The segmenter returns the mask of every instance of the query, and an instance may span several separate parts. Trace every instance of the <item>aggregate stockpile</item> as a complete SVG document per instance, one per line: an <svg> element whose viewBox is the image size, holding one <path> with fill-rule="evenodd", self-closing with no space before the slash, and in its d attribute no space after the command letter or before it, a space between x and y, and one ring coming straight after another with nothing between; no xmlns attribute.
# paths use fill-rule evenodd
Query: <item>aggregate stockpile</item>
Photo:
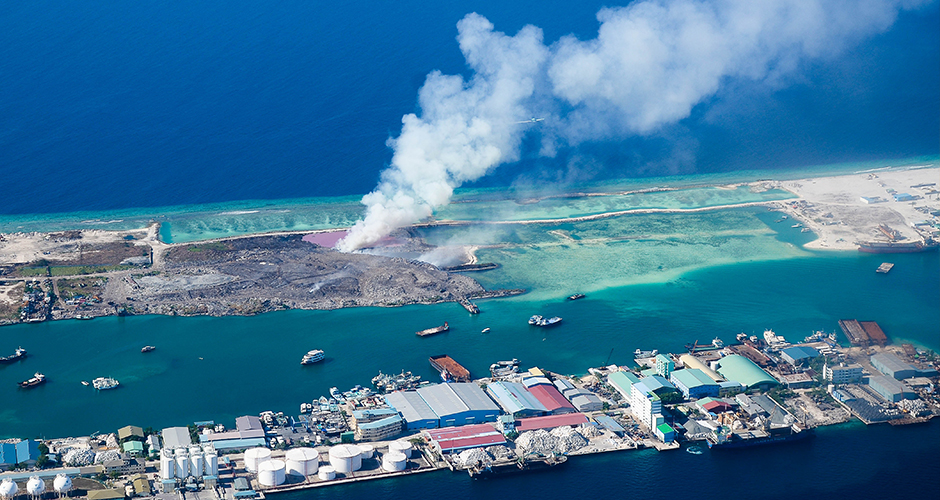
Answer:
<svg viewBox="0 0 940 500"><path fill-rule="evenodd" d="M587 445L588 441L578 430L568 427L558 427L549 432L542 429L524 432L516 439L515 444L520 453L526 455L532 454L546 456L554 454L566 454L579 449Z"/></svg>

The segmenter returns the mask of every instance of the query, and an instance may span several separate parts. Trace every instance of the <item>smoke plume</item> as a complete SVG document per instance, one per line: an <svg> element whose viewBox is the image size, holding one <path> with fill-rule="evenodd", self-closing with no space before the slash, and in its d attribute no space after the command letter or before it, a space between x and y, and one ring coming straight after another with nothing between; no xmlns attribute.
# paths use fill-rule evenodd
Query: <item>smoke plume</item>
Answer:
<svg viewBox="0 0 940 500"><path fill-rule="evenodd" d="M457 24L459 45L473 76L469 79L432 72L419 92L421 115L405 114L401 134L387 142L395 152L376 189L362 198L368 212L337 245L341 251L352 251L374 243L392 231L432 215L434 209L448 203L456 187L484 176L500 164L519 160L522 137L531 127L541 126L543 155L552 155L560 147L573 147L584 141L653 134L662 127L688 117L693 107L713 95L729 80L758 82L777 87L788 84L808 61L830 59L865 38L884 31L894 23L900 9L916 7L930 0L645 0L623 7L602 9L597 16L600 25L597 37L586 41L568 35L547 46L540 29L528 25L512 37L496 31L488 19L471 12ZM545 118L541 123L525 123L531 117Z"/></svg>

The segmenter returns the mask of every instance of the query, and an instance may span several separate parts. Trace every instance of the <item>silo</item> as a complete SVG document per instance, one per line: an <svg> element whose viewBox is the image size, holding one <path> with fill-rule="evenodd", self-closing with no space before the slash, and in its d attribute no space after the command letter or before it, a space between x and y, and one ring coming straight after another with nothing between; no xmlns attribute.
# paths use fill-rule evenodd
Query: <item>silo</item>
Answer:
<svg viewBox="0 0 940 500"><path fill-rule="evenodd" d="M412 444L408 441L403 440L393 441L394 442L389 443L389 452L398 452L404 454L407 458L411 457L412 448Z"/></svg>
<svg viewBox="0 0 940 500"><path fill-rule="evenodd" d="M165 449L161 454L160 467L160 478L166 480L176 478L175 468L175 460L170 451Z"/></svg>
<svg viewBox="0 0 940 500"><path fill-rule="evenodd" d="M245 465L245 469L249 472L258 472L258 467L260 463L270 460L271 456L271 451L267 448L258 447L246 450L244 455Z"/></svg>
<svg viewBox="0 0 940 500"><path fill-rule="evenodd" d="M45 485L44 481L37 476L31 476L27 482L26 487L26 491L30 496L37 497L41 496L45 489Z"/></svg>
<svg viewBox="0 0 940 500"><path fill-rule="evenodd" d="M177 449L176 460L176 476L180 478L187 478L190 474L190 462L188 454L184 453L180 453Z"/></svg>
<svg viewBox="0 0 940 500"><path fill-rule="evenodd" d="M0 484L0 496L4 499L10 499L14 497L17 493L19 489L15 482L14 482L9 479L4 479Z"/></svg>
<svg viewBox="0 0 940 500"><path fill-rule="evenodd" d="M404 454L400 452L391 451L383 456L382 466L384 470L390 472L401 471L406 468L407 458Z"/></svg>
<svg viewBox="0 0 940 500"><path fill-rule="evenodd" d="M215 452L210 452L205 455L205 469L206 475L218 476L218 456Z"/></svg>
<svg viewBox="0 0 940 500"><path fill-rule="evenodd" d="M319 453L314 448L295 448L287 451L285 456L286 462L287 473L290 474L304 477L313 475L317 473L319 465Z"/></svg>
<svg viewBox="0 0 940 500"><path fill-rule="evenodd" d="M258 480L261 485L269 487L276 486L284 483L285 479L285 472L286 466L284 461L277 459L272 460L268 460L263 462L258 465Z"/></svg>
<svg viewBox="0 0 940 500"><path fill-rule="evenodd" d="M191 455L191 475L196 477L200 477L204 475L204 466L203 462L204 458L201 452Z"/></svg>
<svg viewBox="0 0 940 500"><path fill-rule="evenodd" d="M318 478L321 480L331 480L335 478L336 471L333 466L328 465L319 468L318 473Z"/></svg>
<svg viewBox="0 0 940 500"><path fill-rule="evenodd" d="M367 444L361 444L357 445L360 449L361 453L361 457L364 459L369 459L373 458L375 449L373 445Z"/></svg>
<svg viewBox="0 0 940 500"><path fill-rule="evenodd" d="M331 448L329 452L329 457L330 463L336 471L344 474L358 470L361 466L361 460L360 451L357 446L349 444L341 444Z"/></svg>
<svg viewBox="0 0 940 500"><path fill-rule="evenodd" d="M71 490L72 486L72 482L70 477L64 474L56 474L53 484L54 489L60 496L65 495Z"/></svg>

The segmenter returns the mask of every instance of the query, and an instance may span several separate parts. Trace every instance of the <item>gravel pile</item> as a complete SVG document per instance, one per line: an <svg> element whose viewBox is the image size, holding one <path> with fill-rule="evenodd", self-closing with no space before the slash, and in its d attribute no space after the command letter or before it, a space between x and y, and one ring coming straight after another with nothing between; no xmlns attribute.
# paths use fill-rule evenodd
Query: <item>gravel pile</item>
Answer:
<svg viewBox="0 0 940 500"><path fill-rule="evenodd" d="M87 449L72 449L64 455L63 460L65 463L73 467L88 466L93 464L96 456L95 452Z"/></svg>
<svg viewBox="0 0 940 500"><path fill-rule="evenodd" d="M556 439L555 451L563 454L580 449L588 444L588 440L577 431L568 426L553 429L551 433Z"/></svg>
<svg viewBox="0 0 940 500"><path fill-rule="evenodd" d="M586 424L582 424L577 430L579 434L583 436L588 439L600 436L602 433L594 425Z"/></svg>
<svg viewBox="0 0 940 500"><path fill-rule="evenodd" d="M481 462L488 464L493 461L491 456L484 450L480 448L472 448L459 453L454 460L458 465L465 466L472 465Z"/></svg>
<svg viewBox="0 0 940 500"><path fill-rule="evenodd" d="M95 454L94 459L94 464L100 464L106 461L117 460L121 459L120 453L114 450L107 450Z"/></svg>
<svg viewBox="0 0 940 500"><path fill-rule="evenodd" d="M524 454L549 455L553 453L556 447L557 442L557 438L545 430L539 429L539 430L523 432L516 440L516 447L521 450Z"/></svg>
<svg viewBox="0 0 940 500"><path fill-rule="evenodd" d="M515 455L513 453L508 447L501 445L493 445L484 449L496 460L514 458Z"/></svg>

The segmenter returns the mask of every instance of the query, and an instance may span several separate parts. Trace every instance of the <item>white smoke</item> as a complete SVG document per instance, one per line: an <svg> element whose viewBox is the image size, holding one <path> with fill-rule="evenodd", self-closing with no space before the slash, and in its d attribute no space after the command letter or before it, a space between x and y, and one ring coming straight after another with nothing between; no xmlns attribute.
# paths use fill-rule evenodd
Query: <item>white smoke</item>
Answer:
<svg viewBox="0 0 940 500"><path fill-rule="evenodd" d="M890 28L902 8L916 7L931 0L646 0L621 8L604 8L596 15L601 24L596 39L582 41L569 35L548 46L543 43L541 29L527 25L514 36L494 31L491 23L477 13L469 14L458 23L458 42L473 76L468 82L459 76L431 73L418 94L422 115L405 114L400 137L388 141L394 152L390 166L382 174L378 187L362 199L368 212L337 245L341 251L351 251L375 243L395 229L430 216L434 209L448 203L456 187L484 176L500 164L519 159L522 135L534 125L519 122L534 116L544 117L542 154L552 155L559 145L576 145L587 140L653 133L666 125L688 117L693 107L715 94L728 79L743 79L782 87L808 60L831 58L860 40Z"/></svg>

